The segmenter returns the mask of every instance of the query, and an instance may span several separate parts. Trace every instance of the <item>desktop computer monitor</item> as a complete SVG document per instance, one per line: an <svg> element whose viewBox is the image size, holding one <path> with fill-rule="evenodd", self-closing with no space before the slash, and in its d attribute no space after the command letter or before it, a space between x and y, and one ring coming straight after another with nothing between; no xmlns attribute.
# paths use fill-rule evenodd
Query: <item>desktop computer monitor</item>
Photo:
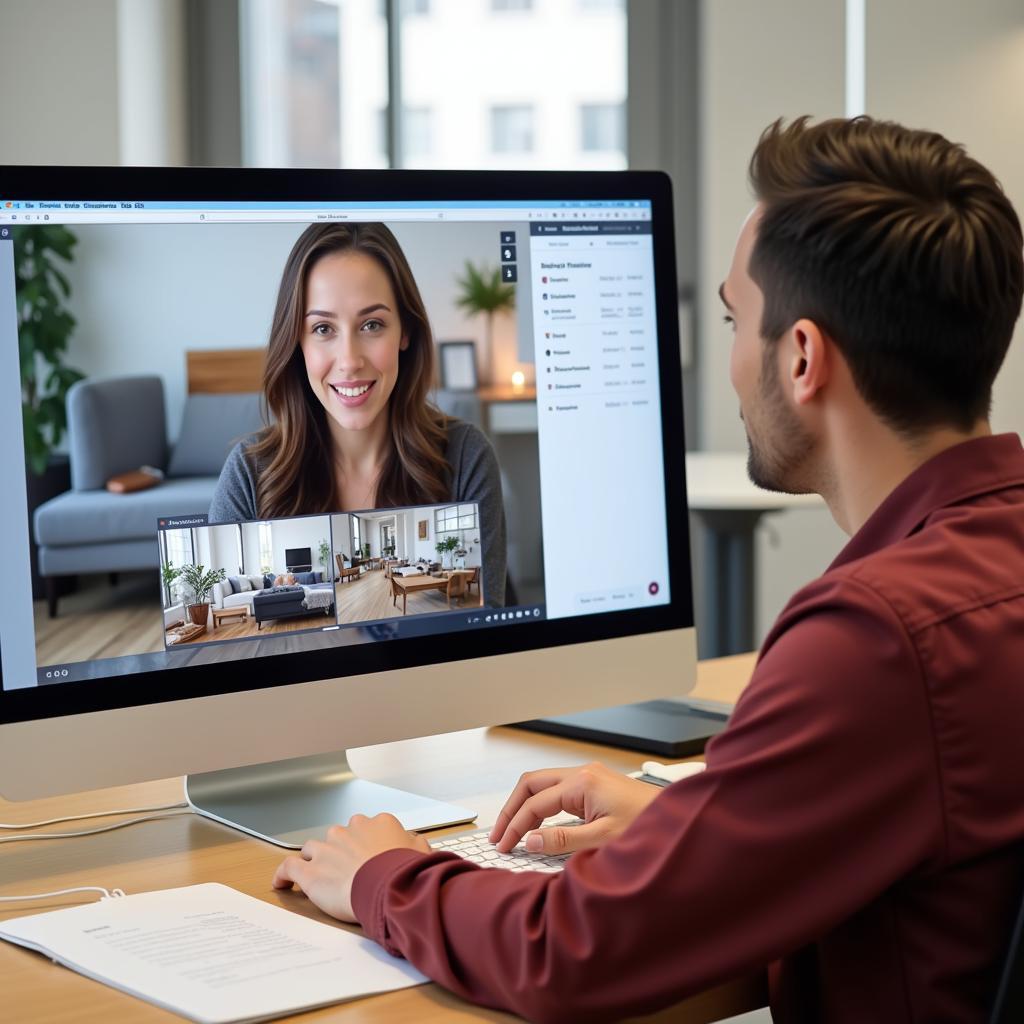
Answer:
<svg viewBox="0 0 1024 1024"><path fill-rule="evenodd" d="M15 800L183 774L195 809L281 843L294 843L354 811L395 810L410 829L471 819L472 809L432 805L355 780L343 752L351 747L687 693L695 673L671 188L661 173L461 173L13 167L0 170L0 400L4 582L0 590L0 794Z"/></svg>

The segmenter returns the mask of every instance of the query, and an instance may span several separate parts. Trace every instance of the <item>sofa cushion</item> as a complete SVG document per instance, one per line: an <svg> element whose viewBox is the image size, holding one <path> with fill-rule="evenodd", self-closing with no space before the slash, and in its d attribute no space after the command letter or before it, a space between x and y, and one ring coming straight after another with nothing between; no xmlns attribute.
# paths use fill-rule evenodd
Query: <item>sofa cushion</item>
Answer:
<svg viewBox="0 0 1024 1024"><path fill-rule="evenodd" d="M256 432L263 426L259 393L237 394L193 394L187 396L178 440L174 446L166 473L171 478L207 475L218 477L230 451L239 440Z"/></svg>
<svg viewBox="0 0 1024 1024"><path fill-rule="evenodd" d="M237 594L232 594L224 598L223 607L228 608L245 606L252 607L252 603L256 593L250 590L246 592Z"/></svg>
<svg viewBox="0 0 1024 1024"><path fill-rule="evenodd" d="M99 380L89 379L77 382L69 389L67 399L68 433L72 486L77 491L104 487L108 478L149 465L162 469L166 463L167 451L163 383L156 375Z"/></svg>
<svg viewBox="0 0 1024 1024"><path fill-rule="evenodd" d="M321 577L321 573L310 571L295 573L295 579L297 584L304 585L312 585L322 582Z"/></svg>
<svg viewBox="0 0 1024 1024"><path fill-rule="evenodd" d="M159 517L204 514L208 512L217 482L216 476L163 481L159 486L142 491L126 494L111 494L105 490L69 491L39 506L34 515L35 538L39 545L76 545L144 539L153 544L152 565L159 563L156 541Z"/></svg>

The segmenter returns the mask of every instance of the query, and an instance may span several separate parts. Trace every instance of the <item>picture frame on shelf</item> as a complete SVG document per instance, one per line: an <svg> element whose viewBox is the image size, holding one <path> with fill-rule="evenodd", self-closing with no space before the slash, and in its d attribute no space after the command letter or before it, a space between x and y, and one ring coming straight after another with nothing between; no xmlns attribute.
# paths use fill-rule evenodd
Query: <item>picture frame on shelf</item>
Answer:
<svg viewBox="0 0 1024 1024"><path fill-rule="evenodd" d="M440 385L443 390L454 391L477 391L478 379L475 342L469 341L449 341L438 343L440 375Z"/></svg>

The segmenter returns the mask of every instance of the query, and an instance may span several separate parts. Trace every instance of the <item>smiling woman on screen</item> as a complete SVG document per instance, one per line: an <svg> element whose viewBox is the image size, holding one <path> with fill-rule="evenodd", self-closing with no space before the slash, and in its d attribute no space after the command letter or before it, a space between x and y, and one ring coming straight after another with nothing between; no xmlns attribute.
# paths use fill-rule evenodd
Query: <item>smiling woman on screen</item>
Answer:
<svg viewBox="0 0 1024 1024"><path fill-rule="evenodd" d="M489 442L478 428L446 416L427 400L434 378L434 345L426 310L407 261L393 233L381 223L312 225L299 236L285 264L274 313L264 373L264 395L271 425L235 446L224 465L210 509L210 523L249 521L308 514L454 502L478 502L484 553L484 593L488 604L503 604L505 581L505 529L499 468Z"/></svg>

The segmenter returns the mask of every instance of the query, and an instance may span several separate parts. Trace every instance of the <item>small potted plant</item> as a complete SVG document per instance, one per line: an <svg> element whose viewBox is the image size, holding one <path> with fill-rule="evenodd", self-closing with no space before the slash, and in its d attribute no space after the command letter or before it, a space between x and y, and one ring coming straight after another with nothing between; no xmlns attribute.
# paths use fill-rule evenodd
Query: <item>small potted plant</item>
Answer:
<svg viewBox="0 0 1024 1024"><path fill-rule="evenodd" d="M446 555L448 560L448 568L452 568L452 562L451 553L460 547L460 539L452 534L435 543L435 549L442 557L442 563L443 565Z"/></svg>
<svg viewBox="0 0 1024 1024"><path fill-rule="evenodd" d="M324 582L333 582L333 575L330 563L330 547L326 539L322 539L319 543L318 548L319 561L324 571Z"/></svg>
<svg viewBox="0 0 1024 1024"><path fill-rule="evenodd" d="M465 265L465 275L456 282L460 290L456 298L456 304L470 315L482 314L485 319L485 335L483 349L481 353L485 380L489 380L492 371L494 323L496 315L515 308L515 287L502 281L501 269L497 267L492 268L478 267L467 261Z"/></svg>
<svg viewBox="0 0 1024 1024"><path fill-rule="evenodd" d="M205 566L186 565L177 570L181 579L192 593L193 601L187 605L187 612L190 619L194 624L206 627L209 613L209 599L214 585L225 580L227 571L223 568L206 570Z"/></svg>

